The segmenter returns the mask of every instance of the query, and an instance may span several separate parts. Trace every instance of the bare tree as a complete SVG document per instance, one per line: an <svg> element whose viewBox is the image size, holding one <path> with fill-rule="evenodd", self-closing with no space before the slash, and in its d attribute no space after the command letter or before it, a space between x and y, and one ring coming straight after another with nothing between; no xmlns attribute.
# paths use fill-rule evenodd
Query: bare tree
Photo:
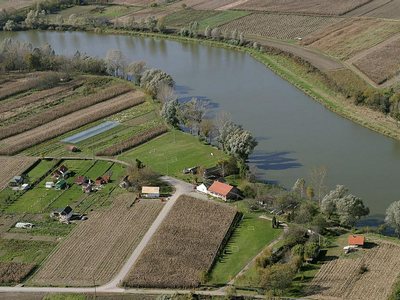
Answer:
<svg viewBox="0 0 400 300"><path fill-rule="evenodd" d="M167 102L176 100L177 98L177 97L173 88L169 85L165 83L163 83L158 87L157 94L157 100L159 100L163 104Z"/></svg>
<svg viewBox="0 0 400 300"><path fill-rule="evenodd" d="M114 49L110 49L107 53L105 60L108 73L113 75L116 76L120 76L120 75L124 76L125 72L126 64L124 56L120 50Z"/></svg>
<svg viewBox="0 0 400 300"><path fill-rule="evenodd" d="M135 82L137 85L138 83L139 85L141 76L146 69L146 63L143 61L139 61L129 64L129 66L127 68L127 70L128 74L134 76Z"/></svg>
<svg viewBox="0 0 400 300"><path fill-rule="evenodd" d="M327 167L325 166L319 166L317 167L313 167L310 172L310 181L315 193L316 200L318 201L320 207L322 198L327 191L326 181L327 171Z"/></svg>

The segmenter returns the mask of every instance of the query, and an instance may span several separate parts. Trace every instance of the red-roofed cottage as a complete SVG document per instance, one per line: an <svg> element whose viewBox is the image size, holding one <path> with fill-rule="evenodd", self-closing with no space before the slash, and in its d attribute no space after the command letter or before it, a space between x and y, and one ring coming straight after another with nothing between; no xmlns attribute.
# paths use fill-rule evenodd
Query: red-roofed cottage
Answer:
<svg viewBox="0 0 400 300"><path fill-rule="evenodd" d="M363 247L365 243L365 238L364 236L356 235L350 235L348 238L348 245L351 246Z"/></svg>
<svg viewBox="0 0 400 300"><path fill-rule="evenodd" d="M238 190L234 187L228 184L217 181L214 181L212 185L208 188L208 193L213 196L220 198L226 201L230 199L234 199L238 197Z"/></svg>

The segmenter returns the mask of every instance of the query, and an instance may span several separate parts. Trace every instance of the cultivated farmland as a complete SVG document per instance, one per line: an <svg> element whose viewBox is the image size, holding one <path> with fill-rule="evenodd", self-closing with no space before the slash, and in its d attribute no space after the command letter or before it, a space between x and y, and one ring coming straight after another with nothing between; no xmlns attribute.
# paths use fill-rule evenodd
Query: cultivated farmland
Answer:
<svg viewBox="0 0 400 300"><path fill-rule="evenodd" d="M388 43L383 43L375 48L371 51L359 59L354 62L354 65L376 83L380 84L384 82L394 76L397 75L400 69L400 37Z"/></svg>
<svg viewBox="0 0 400 300"><path fill-rule="evenodd" d="M89 219L76 228L71 234L45 262L43 266L32 279L33 283L39 285L55 285L86 286L93 285L93 279L98 284L103 284L109 281L119 271L125 260L136 247L164 205L159 201L142 201L131 206L134 199L132 194L126 194L116 199L114 206L107 210L95 212L89 215Z"/></svg>
<svg viewBox="0 0 400 300"><path fill-rule="evenodd" d="M310 46L328 54L344 60L349 58L382 42L400 31L400 22L380 19L351 19L346 21L338 23L334 25L318 31L308 36L303 40L302 44Z"/></svg>
<svg viewBox="0 0 400 300"><path fill-rule="evenodd" d="M41 77L44 75L39 75L38 73L39 76L34 77L26 76L28 77L17 79L13 79L4 83L3 82L0 86L0 100L23 92L36 87L40 84L41 84Z"/></svg>
<svg viewBox="0 0 400 300"><path fill-rule="evenodd" d="M195 287L199 285L201 274L209 271L237 215L236 210L232 207L214 202L192 198L188 196L181 196L174 205L172 209L140 256L125 280L124 285L131 287L156 287L160 288Z"/></svg>
<svg viewBox="0 0 400 300"><path fill-rule="evenodd" d="M280 14L266 14L256 13L238 19L221 26L221 29L229 31L237 30L246 34L265 36L281 39L293 39L297 37L303 37L319 29L336 23L342 20L341 18L331 17L307 16Z"/></svg>
<svg viewBox="0 0 400 300"><path fill-rule="evenodd" d="M258 10L272 12L300 13L307 14L332 15L342 15L369 2L371 0L338 0L334 1L328 0L304 0L300 1L296 0L249 0L240 5L235 7L236 8L251 10Z"/></svg>
<svg viewBox="0 0 400 300"><path fill-rule="evenodd" d="M39 159L32 157L4 157L0 156L0 191L7 186L9 181L13 176L20 175Z"/></svg>
<svg viewBox="0 0 400 300"><path fill-rule="evenodd" d="M43 142L90 123L119 112L142 103L144 102L144 93L137 91L121 95L112 99L75 112L25 132L3 140L5 146L0 148L0 153L6 154L8 155L17 153L34 145Z"/></svg>
<svg viewBox="0 0 400 300"><path fill-rule="evenodd" d="M320 299L329 299L333 298L348 299L372 299L377 300L382 299L388 299L392 288L398 277L400 268L400 246L383 242L379 242L374 248L360 251L366 251L359 258L340 258L324 264L311 283L310 292L313 298ZM365 272L360 271L363 267L367 267Z"/></svg>
<svg viewBox="0 0 400 300"><path fill-rule="evenodd" d="M391 1L387 1L387 4L377 8L373 10L366 14L366 16L371 17L383 18L390 19L400 19L400 0L393 0Z"/></svg>
<svg viewBox="0 0 400 300"><path fill-rule="evenodd" d="M14 262L0 262L0 284L13 284L20 283L32 270L35 266L34 264L26 264Z"/></svg>

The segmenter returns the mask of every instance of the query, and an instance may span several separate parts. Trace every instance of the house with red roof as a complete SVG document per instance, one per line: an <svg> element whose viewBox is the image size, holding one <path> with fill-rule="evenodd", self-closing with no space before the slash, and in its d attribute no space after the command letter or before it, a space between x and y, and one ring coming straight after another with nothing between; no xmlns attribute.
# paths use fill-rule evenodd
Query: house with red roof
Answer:
<svg viewBox="0 0 400 300"><path fill-rule="evenodd" d="M350 235L348 238L348 245L351 246L359 247L363 247L365 243L365 237L360 235Z"/></svg>
<svg viewBox="0 0 400 300"><path fill-rule="evenodd" d="M222 199L226 201L238 198L239 194L237 188L228 184L222 182L216 181L214 181L212 185L208 188L208 194L209 194L215 197Z"/></svg>

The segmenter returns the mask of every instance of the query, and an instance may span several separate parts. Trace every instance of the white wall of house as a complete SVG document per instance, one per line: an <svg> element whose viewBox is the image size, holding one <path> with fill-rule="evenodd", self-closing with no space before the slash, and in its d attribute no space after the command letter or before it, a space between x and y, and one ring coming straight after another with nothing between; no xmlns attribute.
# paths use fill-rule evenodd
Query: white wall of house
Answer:
<svg viewBox="0 0 400 300"><path fill-rule="evenodd" d="M203 184L202 184L196 187L196 189L197 191L208 194L208 192L207 187Z"/></svg>

